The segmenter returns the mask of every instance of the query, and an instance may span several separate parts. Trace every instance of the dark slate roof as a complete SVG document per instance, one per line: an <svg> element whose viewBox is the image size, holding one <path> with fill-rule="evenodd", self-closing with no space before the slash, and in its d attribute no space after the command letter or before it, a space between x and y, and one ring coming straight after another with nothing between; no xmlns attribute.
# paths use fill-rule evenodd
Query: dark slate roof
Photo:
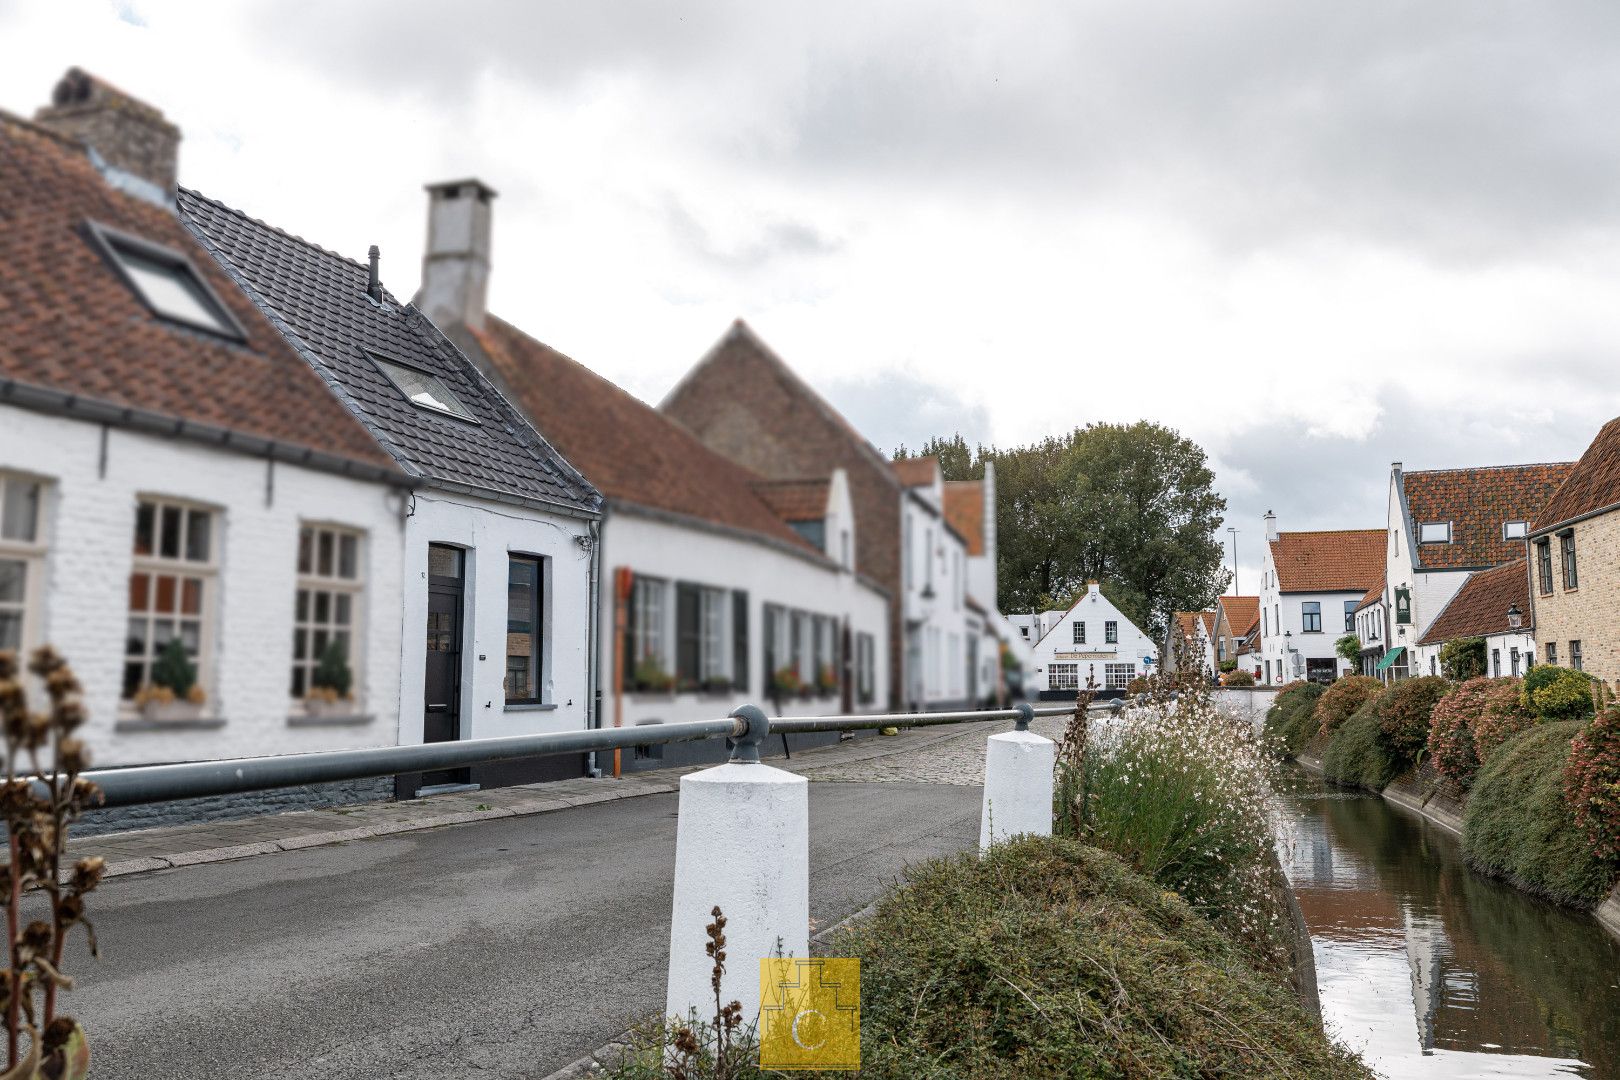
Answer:
<svg viewBox="0 0 1620 1080"><path fill-rule="evenodd" d="M208 257L171 211L110 187L79 143L0 111L0 401L216 444L311 467L402 484L409 480L226 275ZM183 256L240 327L244 335L236 341L159 318L137 297L92 240L89 222Z"/></svg>
<svg viewBox="0 0 1620 1080"><path fill-rule="evenodd" d="M421 313L384 291L380 304L367 296L368 267L295 237L195 192L181 188L178 196L181 215L202 243L334 389L347 406L404 467L432 484L526 502L592 512L600 510L600 495L571 465L551 447L459 350ZM475 424L413 405L372 362L368 354L438 376L480 422Z"/></svg>

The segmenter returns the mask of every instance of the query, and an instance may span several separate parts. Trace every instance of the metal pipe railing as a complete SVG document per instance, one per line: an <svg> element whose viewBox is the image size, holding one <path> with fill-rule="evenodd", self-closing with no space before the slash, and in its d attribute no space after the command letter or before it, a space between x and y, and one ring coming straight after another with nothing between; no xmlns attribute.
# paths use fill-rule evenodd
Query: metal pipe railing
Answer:
<svg viewBox="0 0 1620 1080"><path fill-rule="evenodd" d="M104 806L116 807L444 770L507 761L725 737L734 740L731 761L759 761L759 745L767 735L870 729L894 726L915 727L1014 719L1023 727L1034 717L1071 714L1073 705L1025 706L1014 709L769 718L755 706L742 706L728 718L619 728L604 728L495 738L94 770L83 775L101 788ZM1107 702L1090 704L1088 712L1113 707Z"/></svg>

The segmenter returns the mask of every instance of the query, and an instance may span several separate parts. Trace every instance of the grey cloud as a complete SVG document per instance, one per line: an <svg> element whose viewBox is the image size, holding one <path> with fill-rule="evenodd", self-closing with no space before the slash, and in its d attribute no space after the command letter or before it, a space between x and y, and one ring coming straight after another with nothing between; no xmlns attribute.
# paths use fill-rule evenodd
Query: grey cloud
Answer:
<svg viewBox="0 0 1620 1080"><path fill-rule="evenodd" d="M729 245L720 243L684 203L671 194L664 199L663 216L667 229L680 249L718 267L735 271L755 271L777 258L828 255L838 252L843 246L841 241L827 236L810 223L790 220L766 222L745 242Z"/></svg>
<svg viewBox="0 0 1620 1080"><path fill-rule="evenodd" d="M910 372L890 370L865 379L818 379L818 388L851 424L884 453L890 455L902 445L915 450L932 437L960 433L970 446L986 441L990 427L988 411L982 404L971 403L930 380Z"/></svg>
<svg viewBox="0 0 1620 1080"><path fill-rule="evenodd" d="M1193 5L1165 1L1110 5L753 5L733 0L705 3L530 4L405 2L342 5L296 0L260 10L261 40L331 77L365 80L386 94L419 94L432 107L456 108L483 74L494 71L557 93L600 79L636 79L648 98L647 125L676 125L682 140L737 168L858 183L893 199L936 186L966 186L991 199L1042 199L1067 209L1133 205L1193 221L1223 248L1254 248L1301 238L1367 236L1443 259L1512 257L1577 236L1614 232L1620 204L1620 144L1609 132L1611 104L1620 94L1620 5L1604 0L1535 5L1379 0L1338 6L1255 0Z"/></svg>

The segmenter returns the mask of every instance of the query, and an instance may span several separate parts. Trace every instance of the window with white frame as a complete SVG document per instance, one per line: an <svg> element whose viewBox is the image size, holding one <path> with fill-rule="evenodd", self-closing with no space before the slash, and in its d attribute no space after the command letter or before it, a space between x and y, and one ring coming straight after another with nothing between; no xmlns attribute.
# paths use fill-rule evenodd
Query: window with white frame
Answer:
<svg viewBox="0 0 1620 1080"><path fill-rule="evenodd" d="M41 583L45 545L43 505L44 484L39 480L14 474L0 473L0 650L14 650L23 655L38 642L37 620L41 617Z"/></svg>
<svg viewBox="0 0 1620 1080"><path fill-rule="evenodd" d="M1419 544L1447 543L1451 542L1451 522L1431 522L1419 524Z"/></svg>
<svg viewBox="0 0 1620 1080"><path fill-rule="evenodd" d="M1080 666L1076 663L1053 663L1048 665L1048 682L1050 690L1079 690L1078 670Z"/></svg>
<svg viewBox="0 0 1620 1080"><path fill-rule="evenodd" d="M293 698L302 698L314 687L316 673L329 649L334 652L334 661L348 666L352 677L358 670L355 647L363 585L361 554L362 535L356 531L328 525L305 525L300 528L297 561L293 654L290 691ZM350 693L359 698L352 682Z"/></svg>
<svg viewBox="0 0 1620 1080"><path fill-rule="evenodd" d="M213 590L217 579L216 544L216 513L207 509L161 498L142 497L137 505L122 688L122 697L128 701L149 684L153 664L171 640L179 640L187 657L198 667L198 684L206 684L214 631Z"/></svg>
<svg viewBox="0 0 1620 1080"><path fill-rule="evenodd" d="M1105 644L1118 644L1118 622L1110 620L1105 622Z"/></svg>
<svg viewBox="0 0 1620 1080"><path fill-rule="evenodd" d="M646 664L655 665L668 673L665 622L668 583L664 580L637 575L634 579L632 590L631 632L632 644L631 655L634 667Z"/></svg>
<svg viewBox="0 0 1620 1080"><path fill-rule="evenodd" d="M1130 663L1107 663L1105 667L1105 688L1112 690L1124 690L1134 675L1134 665Z"/></svg>
<svg viewBox="0 0 1620 1080"><path fill-rule="evenodd" d="M506 705L540 704L544 655L545 562L540 557L511 553L509 561L504 693Z"/></svg>

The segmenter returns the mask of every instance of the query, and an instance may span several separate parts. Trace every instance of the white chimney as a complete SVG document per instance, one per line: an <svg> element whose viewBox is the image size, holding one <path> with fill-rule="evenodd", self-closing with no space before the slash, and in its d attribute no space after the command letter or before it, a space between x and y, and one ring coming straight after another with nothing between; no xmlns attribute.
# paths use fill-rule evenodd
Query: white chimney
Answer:
<svg viewBox="0 0 1620 1080"><path fill-rule="evenodd" d="M1265 537L1268 542L1274 541L1278 539L1277 519L1275 514L1269 509L1264 516L1265 530Z"/></svg>
<svg viewBox="0 0 1620 1080"><path fill-rule="evenodd" d="M430 200L427 243L424 255L422 281L415 305L444 331L461 326L474 330L483 329L487 307L487 286L490 267L492 202L497 193L478 179L468 179L426 185Z"/></svg>

